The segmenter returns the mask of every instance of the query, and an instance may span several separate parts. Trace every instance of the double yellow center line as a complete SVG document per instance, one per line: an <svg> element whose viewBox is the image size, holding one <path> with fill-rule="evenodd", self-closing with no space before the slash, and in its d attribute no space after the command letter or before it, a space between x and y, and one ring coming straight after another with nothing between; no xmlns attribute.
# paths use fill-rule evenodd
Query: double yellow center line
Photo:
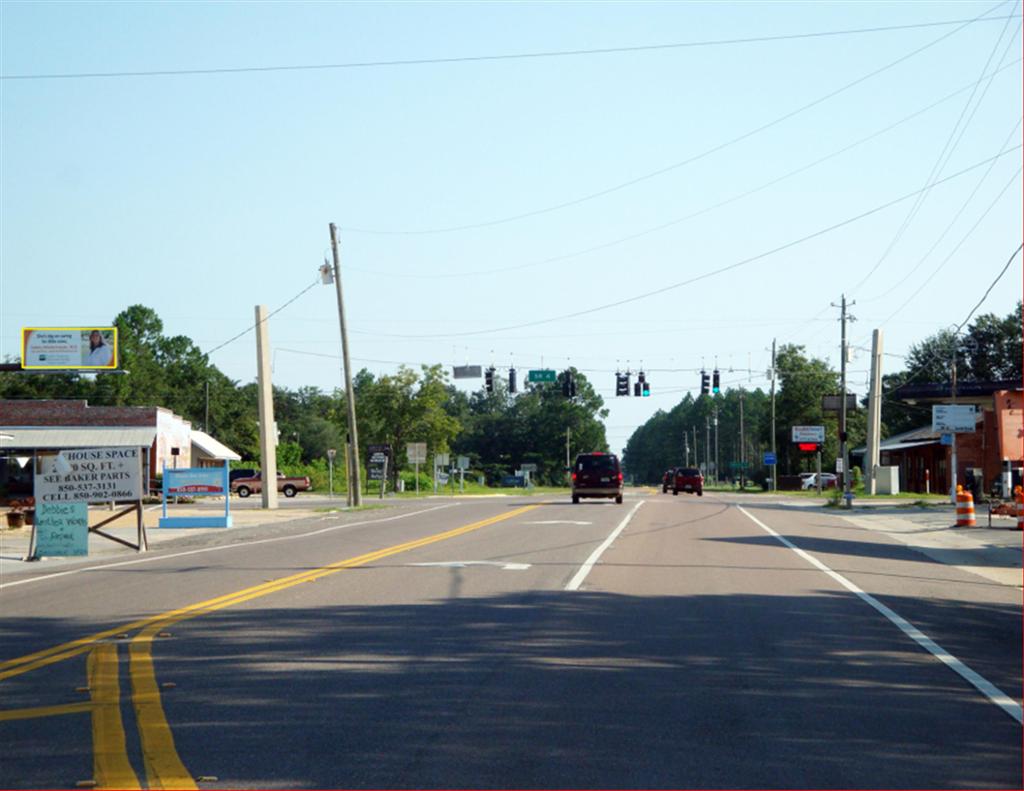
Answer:
<svg viewBox="0 0 1024 791"><path fill-rule="evenodd" d="M454 538L515 517L540 506L529 505L454 529L360 555L143 619L21 657L0 662L0 681L85 653L104 641L139 630L130 645L130 671L132 694L149 788L196 789L195 782L177 755L171 730L163 710L152 657L152 643L161 631L175 624L323 578L347 569L365 565L398 554ZM103 679L101 699L92 701L94 742L96 781L99 787L131 787L132 770L123 754L124 737L119 714L115 718L112 707L117 705L119 690L116 680L116 649L112 645L90 659L90 683Z"/></svg>

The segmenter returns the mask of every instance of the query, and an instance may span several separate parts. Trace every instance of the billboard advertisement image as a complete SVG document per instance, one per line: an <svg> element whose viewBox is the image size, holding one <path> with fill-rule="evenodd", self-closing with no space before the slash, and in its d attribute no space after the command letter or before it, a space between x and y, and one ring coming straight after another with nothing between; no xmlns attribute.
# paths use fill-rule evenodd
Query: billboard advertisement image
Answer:
<svg viewBox="0 0 1024 791"><path fill-rule="evenodd" d="M64 369L115 370L118 366L117 327L61 327L22 328L22 349L21 368L26 369Z"/></svg>

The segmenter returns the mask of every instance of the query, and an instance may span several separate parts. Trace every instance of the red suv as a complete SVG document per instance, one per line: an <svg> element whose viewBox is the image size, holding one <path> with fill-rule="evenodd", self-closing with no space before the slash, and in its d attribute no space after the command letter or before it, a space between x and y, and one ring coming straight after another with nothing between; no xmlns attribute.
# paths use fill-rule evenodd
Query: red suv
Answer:
<svg viewBox="0 0 1024 791"><path fill-rule="evenodd" d="M702 496L704 479L699 469L693 468L683 467L676 469L673 484L673 494L678 495L680 491L684 491L697 494L698 496Z"/></svg>
<svg viewBox="0 0 1024 791"><path fill-rule="evenodd" d="M595 452L578 455L572 469L572 502L577 505L581 498L614 498L617 504L623 503L623 476L618 458L613 454Z"/></svg>

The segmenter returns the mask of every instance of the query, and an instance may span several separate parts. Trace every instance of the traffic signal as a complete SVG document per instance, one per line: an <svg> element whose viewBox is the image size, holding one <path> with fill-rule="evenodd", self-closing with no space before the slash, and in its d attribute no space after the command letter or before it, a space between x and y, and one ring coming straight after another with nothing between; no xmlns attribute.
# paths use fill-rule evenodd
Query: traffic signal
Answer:
<svg viewBox="0 0 1024 791"><path fill-rule="evenodd" d="M720 393L720 374L718 369L713 370L712 391L715 395L716 394Z"/></svg>
<svg viewBox="0 0 1024 791"><path fill-rule="evenodd" d="M516 373L516 369L510 367L509 372L508 387L509 393L513 394L517 392Z"/></svg>
<svg viewBox="0 0 1024 791"><path fill-rule="evenodd" d="M642 386L640 381L637 381L634 385L633 395L637 397L641 396L641 390Z"/></svg>
<svg viewBox="0 0 1024 791"><path fill-rule="evenodd" d="M645 381L644 381L642 385L642 397L650 397L650 383Z"/></svg>
<svg viewBox="0 0 1024 791"><path fill-rule="evenodd" d="M706 371L702 370L701 373L701 395L708 395L710 388L710 377Z"/></svg>
<svg viewBox="0 0 1024 791"><path fill-rule="evenodd" d="M494 390L494 379L495 369L493 366L485 370L485 388L487 393L492 393Z"/></svg>
<svg viewBox="0 0 1024 791"><path fill-rule="evenodd" d="M576 396L576 385L572 371L567 369L563 374L562 385L562 391L564 397L571 398Z"/></svg>
<svg viewBox="0 0 1024 791"><path fill-rule="evenodd" d="M616 375L616 396L629 396L629 374L625 372L625 374L617 372Z"/></svg>

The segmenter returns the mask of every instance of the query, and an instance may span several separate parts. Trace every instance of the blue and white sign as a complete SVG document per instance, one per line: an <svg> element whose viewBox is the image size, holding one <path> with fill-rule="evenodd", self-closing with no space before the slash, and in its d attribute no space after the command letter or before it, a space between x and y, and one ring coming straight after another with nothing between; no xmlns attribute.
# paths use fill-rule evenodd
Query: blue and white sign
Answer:
<svg viewBox="0 0 1024 791"><path fill-rule="evenodd" d="M83 502L38 502L35 511L34 557L57 557L86 556L88 552L88 505Z"/></svg>
<svg viewBox="0 0 1024 791"><path fill-rule="evenodd" d="M953 446L953 439L954 435L951 433L943 433L940 438L940 442L942 446Z"/></svg>
<svg viewBox="0 0 1024 791"><path fill-rule="evenodd" d="M230 527L232 522L230 514L230 498L228 494L230 490L228 466L203 468L163 469L162 515L158 523L159 527L166 528ZM223 496L225 505L223 516L168 516L168 498Z"/></svg>
<svg viewBox="0 0 1024 791"><path fill-rule="evenodd" d="M777 465L777 457L775 453L771 452L764 452L764 465L768 466Z"/></svg>

